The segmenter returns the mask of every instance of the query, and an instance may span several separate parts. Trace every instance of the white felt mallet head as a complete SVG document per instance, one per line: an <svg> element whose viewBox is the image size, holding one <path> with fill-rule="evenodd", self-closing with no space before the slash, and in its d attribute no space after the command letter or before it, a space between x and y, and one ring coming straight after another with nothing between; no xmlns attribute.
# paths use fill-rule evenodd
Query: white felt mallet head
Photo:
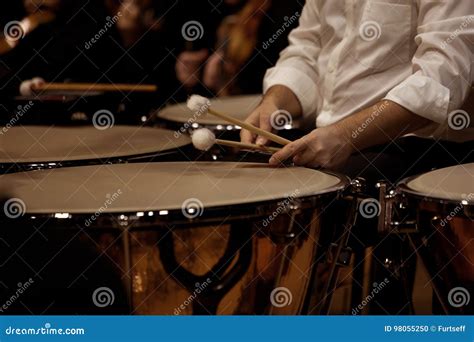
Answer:
<svg viewBox="0 0 474 342"><path fill-rule="evenodd" d="M34 92L32 88L41 86L45 84L45 80L44 79L39 77L35 77L34 79L28 80L23 81L20 86L20 94L23 96L30 96L34 95Z"/></svg>
<svg viewBox="0 0 474 342"><path fill-rule="evenodd" d="M211 105L211 103L209 99L205 97L198 95L191 95L188 100L187 103L187 107L193 112L199 115L205 115L208 111Z"/></svg>
<svg viewBox="0 0 474 342"><path fill-rule="evenodd" d="M31 80L24 80L20 85L19 90L21 95L24 96L29 96L33 95L33 89L32 91L33 85L33 81Z"/></svg>
<svg viewBox="0 0 474 342"><path fill-rule="evenodd" d="M206 151L210 149L215 143L216 141L216 137L214 133L208 129L206 128L201 128L203 129L198 129L193 132L192 135L192 142L195 148L200 149L198 150Z"/></svg>

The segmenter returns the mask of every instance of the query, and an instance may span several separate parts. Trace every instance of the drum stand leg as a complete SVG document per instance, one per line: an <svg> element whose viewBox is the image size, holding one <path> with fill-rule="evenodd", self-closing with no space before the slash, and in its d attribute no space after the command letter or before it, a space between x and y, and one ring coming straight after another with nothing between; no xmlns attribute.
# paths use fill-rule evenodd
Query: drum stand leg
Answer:
<svg viewBox="0 0 474 342"><path fill-rule="evenodd" d="M439 289L435 282L436 281L431 281L431 285L434 293L444 313L444 314L449 315L450 313L447 306L446 302ZM420 246L418 248L410 235L411 234L407 234L407 237L418 258L426 271L429 272L429 270L426 266L425 261L424 263L425 257L424 259L419 251Z"/></svg>
<svg viewBox="0 0 474 342"><path fill-rule="evenodd" d="M188 291L193 295L193 313L197 315L213 315L217 314L218 306L222 299L228 292L246 273L251 262L253 250L252 233L251 223L247 222L231 225L230 233L225 252L218 262L214 265L210 271L203 275L199 276L188 271L177 261L174 249L173 236L172 232L164 235L159 241L158 246L161 259L166 272ZM237 261L233 261L237 255Z"/></svg>
<svg viewBox="0 0 474 342"><path fill-rule="evenodd" d="M128 298L129 309L132 314L133 310L133 297L132 286L133 280L132 269L131 264L132 266L132 261L130 241L130 230L126 226L122 233L123 238L122 239L122 244L124 252L124 257L125 269L127 272L125 279L123 280L125 288Z"/></svg>
<svg viewBox="0 0 474 342"><path fill-rule="evenodd" d="M342 259L343 251L346 250L353 227L355 223L358 204L358 200L355 195L351 200L348 213L350 213L347 223L342 224L344 232L337 243L334 254L329 259L330 266L328 272L328 279L322 291L317 290L318 283L317 274L317 263L313 268L310 279L310 284L307 302L308 303L304 308L303 313L316 314L328 315L333 294L337 286L338 272L341 265L340 260ZM332 246L327 246L326 254L329 255L330 247Z"/></svg>

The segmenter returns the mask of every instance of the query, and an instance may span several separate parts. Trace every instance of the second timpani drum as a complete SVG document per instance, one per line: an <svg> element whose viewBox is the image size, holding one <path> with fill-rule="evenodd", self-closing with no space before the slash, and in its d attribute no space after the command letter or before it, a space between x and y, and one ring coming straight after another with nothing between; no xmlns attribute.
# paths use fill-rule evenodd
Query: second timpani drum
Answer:
<svg viewBox="0 0 474 342"><path fill-rule="evenodd" d="M169 105L157 113L158 118L166 121L167 125L170 129L179 130L183 133L191 131L200 128L205 127L214 131L233 131L240 130L240 128L212 115L198 115L188 109L186 103L181 103L173 105ZM262 95L245 95L240 96L216 98L211 100L212 108L220 112L225 113L239 120L245 120L261 101Z"/></svg>
<svg viewBox="0 0 474 342"><path fill-rule="evenodd" d="M382 197L382 212L380 225L382 230L399 234L406 234L412 245L414 252L418 255L429 274L433 291L442 312L470 314L474 313L474 303L471 298L474 294L474 163L440 169L406 179L399 184L396 192L389 193Z"/></svg>
<svg viewBox="0 0 474 342"><path fill-rule="evenodd" d="M349 182L345 177L305 168L272 168L265 164L225 162L162 162L106 165L62 168L4 175L0 177L0 186L8 196L7 203L20 203L21 213L5 219L1 237L10 250L21 249L17 257L1 261L10 276L1 280L13 284L38 272L42 279L37 288L44 296L32 297L29 306L41 308L49 303L41 302L44 298L54 301L56 296L67 296L73 303L63 303L72 310L80 305L86 313L99 310L91 302L91 294L99 287L107 287L116 299L121 287L117 284L105 283L105 279L120 279L125 285L132 314L279 314L318 313L309 303L320 303L331 298L329 272L323 272L329 266L326 251L341 239L342 228L336 226L334 216L345 216L336 206ZM70 249L84 251L71 259ZM87 302L78 303L75 298L89 298ZM40 259L49 263L42 268ZM96 258L90 255L90 251L95 251Z"/></svg>
<svg viewBox="0 0 474 342"><path fill-rule="evenodd" d="M182 160L182 155L177 152L190 144L190 138L186 136L175 137L172 131L151 128L130 126L114 126L103 130L90 126L68 127L40 126L17 126L5 130L0 136L0 167L2 172L9 172L66 166L122 162L146 158L153 158L161 160Z"/></svg>

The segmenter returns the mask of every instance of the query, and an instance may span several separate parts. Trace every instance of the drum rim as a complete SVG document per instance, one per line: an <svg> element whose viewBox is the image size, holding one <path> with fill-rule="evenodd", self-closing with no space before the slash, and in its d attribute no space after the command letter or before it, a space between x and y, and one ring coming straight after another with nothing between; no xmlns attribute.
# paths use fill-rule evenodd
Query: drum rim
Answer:
<svg viewBox="0 0 474 342"><path fill-rule="evenodd" d="M28 102L30 101L38 103L64 103L71 102L79 98L90 97L96 97L104 95L104 92L96 91L82 92L82 94L78 93L63 94L53 91L48 92L44 92L43 94L30 96L24 96L20 95L14 97L14 100L20 102Z"/></svg>
<svg viewBox="0 0 474 342"><path fill-rule="evenodd" d="M176 118L173 119L168 116L164 117L162 113L166 110L168 110L173 107L177 108L181 106L186 106L186 102L178 102L180 103L168 104L159 109L155 111L153 115L157 118L161 120L165 120L170 122L179 124L181 126L189 122L190 118L182 117L183 121L181 121ZM205 127L206 128L210 128L217 131L217 126L223 126L224 128L219 131L233 131L240 130L239 125L227 124L205 123L198 122L199 117L189 124L189 128L196 129ZM233 100L238 99L253 98L257 99L260 98L260 102L263 97L263 94L244 94L240 95L230 96L226 96L215 98L210 98L211 101L223 101L231 99ZM190 127L194 123L199 124L199 127ZM231 126L233 129L226 129Z"/></svg>
<svg viewBox="0 0 474 342"><path fill-rule="evenodd" d="M430 195L424 194L409 187L408 184L415 179L426 173L423 173L408 177L402 180L398 183L396 188L401 194L415 198L418 200L426 202L433 202L441 204L447 204L457 206L461 206L470 208L474 208L474 202L467 202L467 200L456 200L439 197L434 195Z"/></svg>
<svg viewBox="0 0 474 342"><path fill-rule="evenodd" d="M12 165L16 165L20 167L27 167L33 165L39 165L41 169L46 167L50 164L55 164L55 167L59 167L64 164L65 165L69 163L80 163L82 162L87 163L93 161L98 161L98 163L105 163L109 160L120 159L131 159L135 157L139 157L164 153L167 153L181 149L193 145L189 137L185 136L187 143L179 146L172 146L166 149L161 150L157 150L156 145L151 145L139 153L120 153L114 152L102 157L96 157L92 158L83 156L78 156L70 157L60 160L53 158L47 160L44 158L39 158L34 161L20 160L22 161L0 161L0 170L4 165L7 168ZM111 129L115 127L124 128L131 128L150 131L155 130L157 134L161 131L167 131L170 133L175 134L174 130L158 127L137 126L129 125L114 125ZM54 126L32 125L27 125L33 127L47 127L53 129L67 129L88 128L93 129L93 126L88 125L76 127L74 126Z"/></svg>
<svg viewBox="0 0 474 342"><path fill-rule="evenodd" d="M182 134L187 134L189 135L196 130L206 128L212 131L216 134L223 134L226 132L239 132L243 129L239 126L234 124L229 123L225 124L212 124L200 123L196 121L192 123L188 123L187 121L182 121L184 122L170 120L169 118L156 117L161 121L159 122L165 123L165 127L173 128L173 131L179 132ZM297 129L300 129L300 124L299 120L294 120L291 124L291 128L285 128L281 131L289 131Z"/></svg>
<svg viewBox="0 0 474 342"><path fill-rule="evenodd" d="M172 156L177 153L177 150L187 147L191 145L184 145L184 146L158 152L150 152L139 154L114 156L103 158L95 158L63 160L58 161L54 160L46 162L30 162L4 163L0 162L0 175L21 172L25 172L47 170L61 168L104 165L115 164L119 164L136 163L135 159L156 158L163 158L168 156Z"/></svg>
<svg viewBox="0 0 474 342"><path fill-rule="evenodd" d="M231 208L234 212L237 208L239 212L253 212L257 213L261 209L261 216L272 214L275 209L279 207L286 198L279 198L279 199L241 203L229 205L221 205L208 207L204 210L202 215L194 219L187 218L183 213L181 208L177 209L167 209L167 214L162 216L156 214L162 210L156 209L141 210L145 213L150 212L154 213L153 217L160 217L158 222L164 224L168 224L175 221L168 218L172 217L181 217L184 221L193 222L205 221L208 219L215 219L220 216L215 215L216 212L228 213L219 217L227 217ZM314 203L324 197L333 195L336 197L341 196L350 186L351 182L349 177L340 173L327 170L322 170L311 168L307 168L317 171L322 172L335 177L340 181L337 184L319 191L317 194L308 195L300 197L295 197L295 200L304 203ZM100 216L106 216L117 222L116 218L123 216L137 216L137 211L113 211L111 212L102 212ZM42 213L27 212L22 216L25 218L54 218L56 214L67 214L58 212ZM67 219L71 219L85 218L93 216L95 212L72 212ZM263 207L273 207L273 209L269 209L262 211ZM143 217L137 217L137 219L143 218L147 219L146 215ZM60 222L64 222L66 219L59 219ZM72 166L75 167L84 167L82 166ZM181 163L178 161L172 163ZM127 164L118 164L122 166ZM36 171L27 171L31 173ZM100 166L98 165L90 165L93 166Z"/></svg>

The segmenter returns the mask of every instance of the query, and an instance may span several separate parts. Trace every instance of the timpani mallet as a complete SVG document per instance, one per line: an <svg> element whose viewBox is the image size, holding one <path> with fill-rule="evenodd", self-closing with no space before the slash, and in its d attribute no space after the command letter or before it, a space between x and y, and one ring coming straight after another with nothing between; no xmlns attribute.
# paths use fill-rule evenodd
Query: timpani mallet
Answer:
<svg viewBox="0 0 474 342"><path fill-rule="evenodd" d="M216 111L211 108L211 103L209 99L199 95L192 95L187 102L187 107L192 111L198 115L204 115L207 113L211 114L224 120L235 125L237 125L255 134L259 135L268 139L274 142L283 146L292 142L277 135L254 126L248 123L232 117L226 114L221 113ZM259 144L254 146L260 146Z"/></svg>
<svg viewBox="0 0 474 342"><path fill-rule="evenodd" d="M79 91L116 92L123 91L126 92L157 92L157 86L148 84L104 84L82 83L45 83L43 84L33 84L32 88L35 92L46 91Z"/></svg>
<svg viewBox="0 0 474 342"><path fill-rule="evenodd" d="M217 139L213 132L206 128L204 128L195 130L192 134L192 142L195 148L204 151L208 151L214 144L221 145L243 149L255 150L274 153L280 150L279 148L265 146L253 144L249 144L233 141Z"/></svg>

